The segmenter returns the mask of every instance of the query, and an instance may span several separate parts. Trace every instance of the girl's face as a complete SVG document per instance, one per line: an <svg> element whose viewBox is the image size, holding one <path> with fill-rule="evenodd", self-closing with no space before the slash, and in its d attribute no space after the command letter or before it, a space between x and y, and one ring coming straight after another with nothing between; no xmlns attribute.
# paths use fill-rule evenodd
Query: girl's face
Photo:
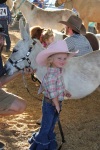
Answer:
<svg viewBox="0 0 100 150"><path fill-rule="evenodd" d="M53 35L51 36L47 39L45 41L47 45L52 44L50 43L54 42L54 36Z"/></svg>
<svg viewBox="0 0 100 150"><path fill-rule="evenodd" d="M50 67L59 68L63 68L65 66L67 59L67 54L65 53L58 53L60 54L56 54L52 57L54 58L50 58L52 59L52 66Z"/></svg>

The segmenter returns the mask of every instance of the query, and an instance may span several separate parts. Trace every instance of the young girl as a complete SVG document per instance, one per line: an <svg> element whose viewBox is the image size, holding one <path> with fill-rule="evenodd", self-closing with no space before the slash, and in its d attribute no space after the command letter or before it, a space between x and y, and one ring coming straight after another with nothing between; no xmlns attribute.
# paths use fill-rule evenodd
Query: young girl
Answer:
<svg viewBox="0 0 100 150"><path fill-rule="evenodd" d="M56 110L60 115L60 111L62 103L63 99L64 101L64 96L65 94L68 98L69 97L72 95L67 91L65 89L64 83L63 81L62 70L66 63L67 59L73 56L78 53L78 51L74 53L69 52L65 41L59 40L60 41L56 41L49 45L47 49L39 53L36 58L37 63L41 66L47 67L47 72L43 79L40 87L39 92L43 91L44 97L42 107L42 121L40 130L36 133L33 133L32 137L27 141L31 144L33 144L30 146L30 150L57 150L57 145L56 138L55 140L56 134L52 131L54 131L55 125L57 121L57 119Z"/></svg>
<svg viewBox="0 0 100 150"><path fill-rule="evenodd" d="M54 35L52 29L48 29L48 30L43 32L41 36L41 40L43 47L47 48L49 44L50 45L53 41L54 43Z"/></svg>

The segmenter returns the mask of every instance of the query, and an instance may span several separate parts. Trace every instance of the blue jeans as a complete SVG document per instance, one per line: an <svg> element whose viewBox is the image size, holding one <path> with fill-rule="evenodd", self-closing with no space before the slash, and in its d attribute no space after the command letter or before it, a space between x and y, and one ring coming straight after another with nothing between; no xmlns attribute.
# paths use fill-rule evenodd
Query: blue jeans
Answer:
<svg viewBox="0 0 100 150"><path fill-rule="evenodd" d="M6 42L7 46L6 44L6 49L8 49L9 50L11 46L11 42L8 31L8 27L7 20L0 20L0 23L3 27L6 35L7 34L9 36L5 36Z"/></svg>
<svg viewBox="0 0 100 150"><path fill-rule="evenodd" d="M55 125L58 119L58 115L57 117L56 113L55 109L56 110L55 106L54 106L51 104L43 100L42 107L42 118L41 127L39 131L40 132L34 133L33 132L33 137L34 141L30 148L30 150L46 150L44 149L52 150L56 150L58 145L57 144L56 138L55 140L56 134L54 132ZM61 109L61 106L60 107Z"/></svg>

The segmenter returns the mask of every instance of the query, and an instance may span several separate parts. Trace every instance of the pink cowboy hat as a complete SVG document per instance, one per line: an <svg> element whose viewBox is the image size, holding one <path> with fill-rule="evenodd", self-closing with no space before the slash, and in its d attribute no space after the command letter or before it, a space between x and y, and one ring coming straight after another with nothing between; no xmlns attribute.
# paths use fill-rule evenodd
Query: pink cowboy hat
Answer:
<svg viewBox="0 0 100 150"><path fill-rule="evenodd" d="M46 66L47 58L51 55L58 53L68 53L69 54L67 58L69 58L73 56L79 52L79 50L77 50L77 51L73 53L74 52L69 52L66 42L63 40L57 40L59 41L55 41L48 46L48 48L42 51L38 54L36 58L36 62L41 66L45 67Z"/></svg>

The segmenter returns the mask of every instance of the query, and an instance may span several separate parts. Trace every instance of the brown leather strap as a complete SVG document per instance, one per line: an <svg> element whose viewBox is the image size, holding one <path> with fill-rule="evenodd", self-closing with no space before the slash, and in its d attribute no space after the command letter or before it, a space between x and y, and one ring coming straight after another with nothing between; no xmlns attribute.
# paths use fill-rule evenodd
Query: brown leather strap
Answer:
<svg viewBox="0 0 100 150"><path fill-rule="evenodd" d="M44 101L48 102L48 103L52 104L54 102L52 100L46 97L44 97ZM63 104L62 103L62 101L59 101L59 105Z"/></svg>

